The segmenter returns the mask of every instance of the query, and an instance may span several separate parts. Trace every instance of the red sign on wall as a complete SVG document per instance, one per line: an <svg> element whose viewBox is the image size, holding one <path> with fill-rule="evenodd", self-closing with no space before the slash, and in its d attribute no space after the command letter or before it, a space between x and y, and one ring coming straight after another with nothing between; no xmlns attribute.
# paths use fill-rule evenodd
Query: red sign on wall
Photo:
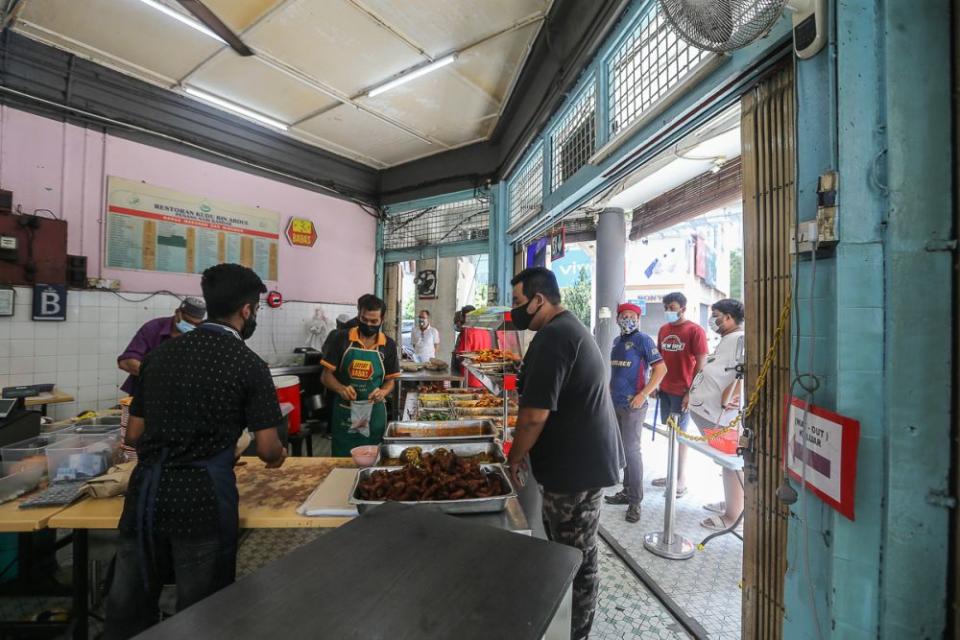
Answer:
<svg viewBox="0 0 960 640"><path fill-rule="evenodd" d="M293 218L292 216L289 220L285 230L285 234L291 245L296 246L313 247L318 237L314 223L310 219Z"/></svg>

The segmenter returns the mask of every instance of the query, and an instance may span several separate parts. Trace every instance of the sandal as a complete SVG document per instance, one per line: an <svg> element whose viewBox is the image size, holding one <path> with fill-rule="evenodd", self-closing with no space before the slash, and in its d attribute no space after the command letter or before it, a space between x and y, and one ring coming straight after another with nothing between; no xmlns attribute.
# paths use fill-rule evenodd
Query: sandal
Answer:
<svg viewBox="0 0 960 640"><path fill-rule="evenodd" d="M663 478L657 478L651 481L652 486L657 487L665 487L666 485L666 479L665 477Z"/></svg>
<svg viewBox="0 0 960 640"><path fill-rule="evenodd" d="M726 513L726 507L725 502L720 502L712 503L704 505L703 506L704 509L712 513L719 514L721 515Z"/></svg>
<svg viewBox="0 0 960 640"><path fill-rule="evenodd" d="M684 496L688 491L688 487L677 488L676 491L675 496L676 498L680 498Z"/></svg>
<svg viewBox="0 0 960 640"><path fill-rule="evenodd" d="M722 515L713 515L706 518L700 522L701 526L709 530L718 532L728 530L730 526L724 519Z"/></svg>

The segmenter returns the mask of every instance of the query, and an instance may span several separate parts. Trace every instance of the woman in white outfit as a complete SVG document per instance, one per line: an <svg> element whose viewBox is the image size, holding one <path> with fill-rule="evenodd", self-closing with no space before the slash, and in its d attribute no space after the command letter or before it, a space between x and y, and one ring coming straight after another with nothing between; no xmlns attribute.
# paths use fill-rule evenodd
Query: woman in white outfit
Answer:
<svg viewBox="0 0 960 640"><path fill-rule="evenodd" d="M713 353L708 356L705 364L694 380L690 392L689 411L699 430L727 427L740 410L742 379L737 377L736 369L743 352L744 332L742 328L744 317L744 305L738 300L724 299L712 304L711 328L720 335L721 339ZM741 514L744 504L743 474L723 467L724 502L705 505L706 510L716 513L700 521L703 527L713 530L722 530L732 525Z"/></svg>

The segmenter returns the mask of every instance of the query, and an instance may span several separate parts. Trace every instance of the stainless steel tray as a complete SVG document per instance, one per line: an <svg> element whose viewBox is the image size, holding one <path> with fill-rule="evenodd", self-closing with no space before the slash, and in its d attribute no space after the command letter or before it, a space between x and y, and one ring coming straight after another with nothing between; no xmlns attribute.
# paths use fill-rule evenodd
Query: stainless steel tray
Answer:
<svg viewBox="0 0 960 640"><path fill-rule="evenodd" d="M400 504L416 505L433 508L446 513L454 514L477 513L495 513L505 510L508 500L518 496L510 480L509 476L501 465L497 464L480 465L482 470L497 473L509 489L508 493L501 496L485 498L478 498L450 500L404 501ZM359 470L350 493L348 503L355 505L361 514L368 509L382 504L386 501L374 501L358 499L357 492L359 483L375 471L396 471L397 467L372 467Z"/></svg>
<svg viewBox="0 0 960 640"><path fill-rule="evenodd" d="M392 422L388 424L383 440L388 443L409 443L414 441L425 442L485 441L493 441L496 431L489 420L475 420L446 420L438 422L409 421L401 422ZM449 427L481 427L481 433L468 435L426 435L432 430ZM402 436L397 434L397 427L410 427L425 430L424 434Z"/></svg>
<svg viewBox="0 0 960 640"><path fill-rule="evenodd" d="M455 442L448 443L413 441L391 443L383 443L380 447L377 459L373 467L384 467L384 461L390 458L399 458L402 451L410 447L419 447L425 453L431 453L439 449L446 449L458 456L465 457L488 453L493 457L496 463L502 463L506 461L501 445L495 441Z"/></svg>

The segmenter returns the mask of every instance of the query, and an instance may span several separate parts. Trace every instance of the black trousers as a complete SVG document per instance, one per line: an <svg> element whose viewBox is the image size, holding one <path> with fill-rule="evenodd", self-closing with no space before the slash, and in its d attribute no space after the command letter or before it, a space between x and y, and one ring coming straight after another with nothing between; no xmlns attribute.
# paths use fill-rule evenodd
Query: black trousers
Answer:
<svg viewBox="0 0 960 640"><path fill-rule="evenodd" d="M173 538L158 535L154 537L154 556L149 578L145 580L137 535L124 533L121 537L116 560L116 569L107 599L104 640L123 640L133 637L159 621L158 603L163 580L158 577L173 575L177 589L176 611L181 610L201 600L235 581L236 549L225 549L221 538L216 535L204 538Z"/></svg>

